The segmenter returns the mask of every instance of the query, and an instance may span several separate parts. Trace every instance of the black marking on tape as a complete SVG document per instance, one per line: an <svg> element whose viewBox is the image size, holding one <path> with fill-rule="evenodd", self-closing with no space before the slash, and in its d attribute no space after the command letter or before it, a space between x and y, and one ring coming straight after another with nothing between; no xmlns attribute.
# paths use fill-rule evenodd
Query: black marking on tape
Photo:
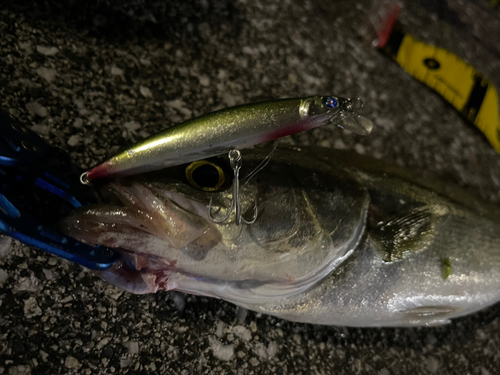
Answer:
<svg viewBox="0 0 500 375"><path fill-rule="evenodd" d="M472 122L474 122L480 109L487 91L489 84L487 80L481 75L476 73L474 77L475 82L470 94L469 98L462 110L463 115L468 118Z"/></svg>
<svg viewBox="0 0 500 375"><path fill-rule="evenodd" d="M423 60L424 65L430 70L435 70L439 69L441 65L436 59L432 58L427 58Z"/></svg>

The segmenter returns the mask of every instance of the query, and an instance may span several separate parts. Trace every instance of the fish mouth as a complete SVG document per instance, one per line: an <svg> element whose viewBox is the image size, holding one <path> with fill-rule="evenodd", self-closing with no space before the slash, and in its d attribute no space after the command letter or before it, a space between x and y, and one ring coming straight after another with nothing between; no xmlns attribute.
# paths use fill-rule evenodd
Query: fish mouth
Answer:
<svg viewBox="0 0 500 375"><path fill-rule="evenodd" d="M153 293L160 289L167 290L176 289L177 284L174 280L183 272L177 265L177 253L183 253L194 262L202 260L210 248L217 245L221 238L217 229L203 214L205 206L199 202L188 199L177 193L166 191L158 191L154 187L126 180L106 184L101 190L102 195L108 203L81 207L60 222L61 231L82 242L93 245L102 245L117 250L121 255L121 260L105 271L94 271L103 279L121 288L136 294ZM190 275L186 272L183 277Z"/></svg>

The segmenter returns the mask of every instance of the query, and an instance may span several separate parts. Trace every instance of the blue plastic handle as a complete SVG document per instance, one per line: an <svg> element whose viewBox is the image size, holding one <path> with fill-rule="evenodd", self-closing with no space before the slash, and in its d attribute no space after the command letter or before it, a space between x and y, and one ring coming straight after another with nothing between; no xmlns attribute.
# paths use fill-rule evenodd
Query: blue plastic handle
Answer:
<svg viewBox="0 0 500 375"><path fill-rule="evenodd" d="M94 247L87 245L54 231L50 227L45 227L35 220L26 215L21 214L12 202L7 199L3 194L0 194L0 229L3 233L24 243L38 248L91 269L98 270L103 270L109 268L119 259L119 255L112 250L104 247Z"/></svg>
<svg viewBox="0 0 500 375"><path fill-rule="evenodd" d="M44 222L30 214L30 210L58 212L58 205L76 208L91 203L92 196L87 188L78 183L80 174L76 173L70 178L77 183L70 184L67 179L68 171L76 168L67 168L64 164L59 168L63 173L52 170L43 170L49 165L59 165L61 160L54 160L50 164L50 147L36 134L13 120L6 114L0 111L0 231L20 241L94 270L104 270L116 263L120 257L118 253L104 246L94 247L83 243L62 234L49 222ZM26 199L34 196L40 192L51 198L49 204L42 199Z"/></svg>

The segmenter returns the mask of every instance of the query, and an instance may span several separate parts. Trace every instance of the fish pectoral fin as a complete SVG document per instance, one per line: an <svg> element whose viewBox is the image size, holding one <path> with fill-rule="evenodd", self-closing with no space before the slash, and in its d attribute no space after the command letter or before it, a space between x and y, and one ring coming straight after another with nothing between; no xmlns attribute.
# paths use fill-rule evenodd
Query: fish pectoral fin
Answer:
<svg viewBox="0 0 500 375"><path fill-rule="evenodd" d="M377 247L382 258L386 262L393 262L402 259L407 255L424 250L430 245L436 234L436 225L441 217L447 214L448 210L446 207L438 205L426 205L379 222L375 227L370 230L370 236L381 245Z"/></svg>

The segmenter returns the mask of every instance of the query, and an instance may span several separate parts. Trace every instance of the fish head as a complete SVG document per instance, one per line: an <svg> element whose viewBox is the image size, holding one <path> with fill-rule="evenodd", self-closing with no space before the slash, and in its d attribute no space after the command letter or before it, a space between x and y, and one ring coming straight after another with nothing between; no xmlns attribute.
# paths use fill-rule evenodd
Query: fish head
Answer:
<svg viewBox="0 0 500 375"><path fill-rule="evenodd" d="M271 163L250 180L240 185L240 201L243 217L252 214L255 202L259 208L257 221L253 225L237 224L233 212L225 222L217 222L211 219L226 216L231 209L233 194L233 177L229 162L225 157L212 158L107 183L101 187L102 204L80 208L62 221L62 228L69 235L83 242L115 248L122 254L122 260L107 271L97 272L102 278L126 290L136 293L148 293L160 290L174 290L222 298L240 305L269 301L300 293L323 278L339 265L355 248L363 233L369 195L342 171L334 171L320 162L313 163L307 156L278 149ZM251 150L243 154L242 177L252 172L269 150Z"/></svg>

